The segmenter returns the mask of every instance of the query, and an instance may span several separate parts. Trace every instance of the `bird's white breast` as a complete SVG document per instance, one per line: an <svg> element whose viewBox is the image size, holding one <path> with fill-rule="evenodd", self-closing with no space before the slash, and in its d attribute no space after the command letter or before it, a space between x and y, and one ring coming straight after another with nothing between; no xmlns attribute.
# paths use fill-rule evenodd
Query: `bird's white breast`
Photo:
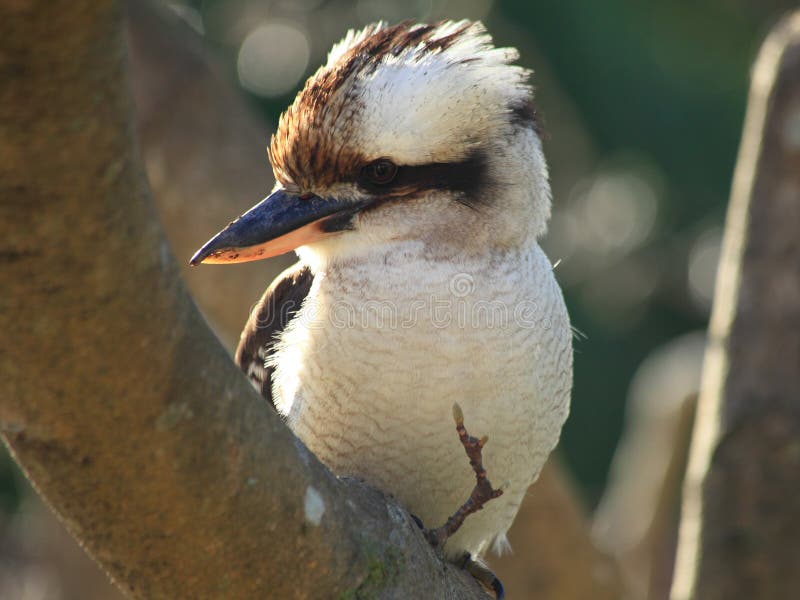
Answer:
<svg viewBox="0 0 800 600"><path fill-rule="evenodd" d="M571 332L563 299L546 256L535 243L525 250L501 251L474 259L437 260L429 256L420 242L405 242L316 274L310 294L282 338L275 360L274 394L278 408L296 434L334 473L358 477L394 496L429 527L439 526L469 497L475 479L455 430L451 408L456 401L462 407L470 434L490 437L484 452L484 463L494 487L507 486L504 494L470 517L445 547L451 557L465 551L480 555L493 540L502 544L524 494L556 444L568 410L572 373Z"/></svg>

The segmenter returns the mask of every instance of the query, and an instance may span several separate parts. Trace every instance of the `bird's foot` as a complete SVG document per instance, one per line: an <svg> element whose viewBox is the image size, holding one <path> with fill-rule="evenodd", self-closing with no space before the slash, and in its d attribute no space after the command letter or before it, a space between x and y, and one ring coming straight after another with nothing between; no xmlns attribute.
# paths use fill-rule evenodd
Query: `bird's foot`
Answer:
<svg viewBox="0 0 800 600"><path fill-rule="evenodd" d="M479 439L469 435L464 425L464 417L460 407L456 402L453 406L453 414L456 424L456 431L469 459L472 468L476 477L476 484L466 502L439 528L424 530L425 535L431 545L435 547L440 547L460 528L467 516L483 508L489 501L502 495L504 489L493 489L482 463L482 450L488 439L487 435Z"/></svg>
<svg viewBox="0 0 800 600"><path fill-rule="evenodd" d="M469 553L465 553L460 562L460 566L471 574L479 583L483 587L487 590L492 592L497 600L504 600L505 596L503 584L490 568L479 559L473 558Z"/></svg>

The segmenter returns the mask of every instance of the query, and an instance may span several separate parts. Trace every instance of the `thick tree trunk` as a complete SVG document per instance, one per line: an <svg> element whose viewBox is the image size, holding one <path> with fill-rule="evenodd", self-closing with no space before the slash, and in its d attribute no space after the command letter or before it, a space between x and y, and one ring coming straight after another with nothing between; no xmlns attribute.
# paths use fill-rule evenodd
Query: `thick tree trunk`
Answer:
<svg viewBox="0 0 800 600"><path fill-rule="evenodd" d="M800 12L780 24L765 42L754 70L750 100L728 215L691 457L686 482L678 558L672 599L730 600L735 599L783 600L799 596L800 580Z"/></svg>
<svg viewBox="0 0 800 600"><path fill-rule="evenodd" d="M375 597L483 597L472 579L438 559L403 510L363 485L338 481L303 447L249 386L193 307L159 228L133 143L120 14L115 2L93 0L1 0L0 5L0 277L0 427L8 445L32 481L94 557L131 596L141 598L198 598L335 597L367 591Z"/></svg>

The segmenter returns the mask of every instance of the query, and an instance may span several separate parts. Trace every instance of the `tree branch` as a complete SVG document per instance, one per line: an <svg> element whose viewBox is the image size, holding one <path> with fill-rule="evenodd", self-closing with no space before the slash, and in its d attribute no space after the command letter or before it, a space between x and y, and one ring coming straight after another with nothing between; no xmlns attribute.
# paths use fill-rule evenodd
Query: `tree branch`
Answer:
<svg viewBox="0 0 800 600"><path fill-rule="evenodd" d="M92 0L4 0L0 4L0 64L4 82L0 107L0 278L4 283L0 314L0 423L5 441L36 486L89 551L131 596L141 598L337 597L369 591L374 597L479 598L481 593L471 578L438 560L406 513L376 492L356 483L339 481L303 447L251 389L198 314L184 288L160 230L134 148L119 9L113 2Z"/></svg>
<svg viewBox="0 0 800 600"><path fill-rule="evenodd" d="M749 104L728 215L696 423L685 490L677 566L672 593L673 600L757 598L765 600L795 597L800 586L800 572L797 547L800 531L800 289L800 11L780 24L767 39L755 66Z"/></svg>

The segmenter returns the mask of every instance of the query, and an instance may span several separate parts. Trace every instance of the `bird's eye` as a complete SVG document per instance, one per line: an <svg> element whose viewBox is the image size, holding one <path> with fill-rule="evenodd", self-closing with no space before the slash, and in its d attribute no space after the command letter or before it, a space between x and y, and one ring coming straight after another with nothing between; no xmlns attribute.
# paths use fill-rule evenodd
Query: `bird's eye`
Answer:
<svg viewBox="0 0 800 600"><path fill-rule="evenodd" d="M363 170L363 175L370 183L378 185L384 185L389 183L395 178L398 169L396 165L387 159L379 159L365 166Z"/></svg>

